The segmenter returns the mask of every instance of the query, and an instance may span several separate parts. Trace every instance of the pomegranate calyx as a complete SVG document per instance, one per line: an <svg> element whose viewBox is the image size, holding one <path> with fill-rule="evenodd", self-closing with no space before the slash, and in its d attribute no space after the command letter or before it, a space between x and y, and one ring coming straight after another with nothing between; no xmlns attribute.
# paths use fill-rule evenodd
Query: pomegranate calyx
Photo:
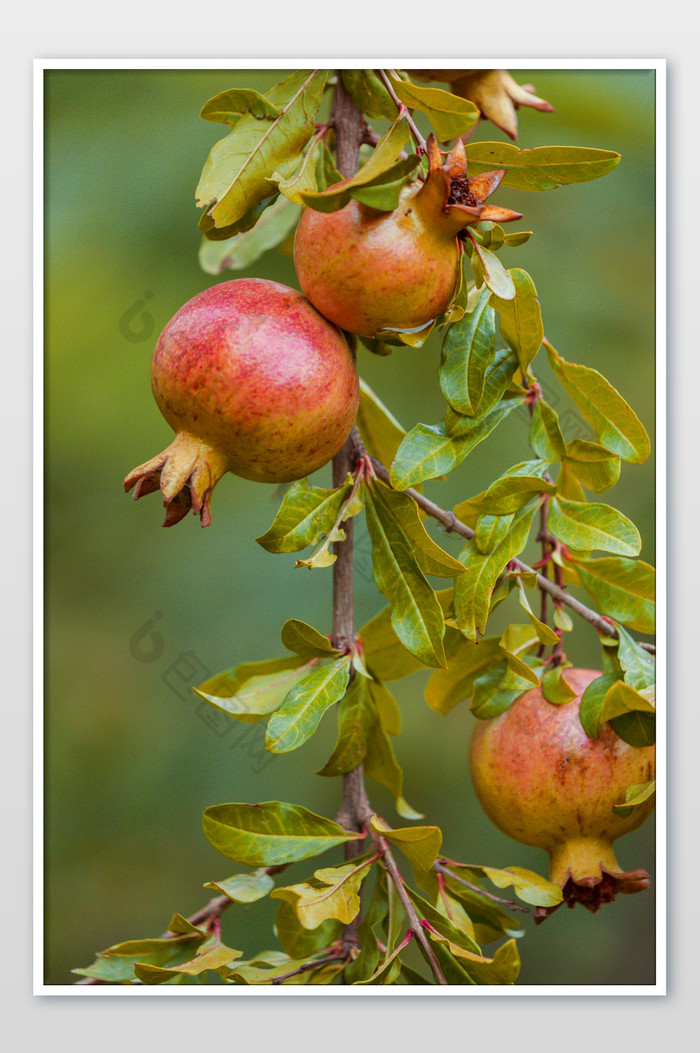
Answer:
<svg viewBox="0 0 700 1053"><path fill-rule="evenodd" d="M442 223L450 238L471 224L481 221L508 222L522 218L522 214L510 209L485 204L486 200L497 190L508 170L502 168L486 172L467 178L467 159L464 145L460 139L447 156L443 164L440 151L432 133L428 140L429 173L427 178L417 191L416 204L426 217Z"/></svg>
<svg viewBox="0 0 700 1053"><path fill-rule="evenodd" d="M134 501L160 489L166 511L163 526L168 527L180 522L190 510L200 517L202 528L211 525L210 501L213 488L226 470L225 458L203 441L181 432L167 448L155 457L132 470L124 480L124 488L127 493L134 487Z"/></svg>

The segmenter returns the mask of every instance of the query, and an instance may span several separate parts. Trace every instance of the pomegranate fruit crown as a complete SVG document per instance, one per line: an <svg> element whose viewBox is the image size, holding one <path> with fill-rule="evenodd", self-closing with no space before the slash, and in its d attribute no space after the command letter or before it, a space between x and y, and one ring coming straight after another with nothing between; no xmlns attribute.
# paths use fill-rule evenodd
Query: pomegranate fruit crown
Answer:
<svg viewBox="0 0 700 1053"><path fill-rule="evenodd" d="M473 223L487 221L501 223L513 221L522 218L522 214L511 209L485 204L486 200L497 190L506 174L507 170L503 168L485 172L471 177L467 176L468 162L464 145L460 138L443 160L443 154L438 145L432 132L426 143L429 171L420 193L421 198L432 198L438 211L449 221L456 233Z"/></svg>

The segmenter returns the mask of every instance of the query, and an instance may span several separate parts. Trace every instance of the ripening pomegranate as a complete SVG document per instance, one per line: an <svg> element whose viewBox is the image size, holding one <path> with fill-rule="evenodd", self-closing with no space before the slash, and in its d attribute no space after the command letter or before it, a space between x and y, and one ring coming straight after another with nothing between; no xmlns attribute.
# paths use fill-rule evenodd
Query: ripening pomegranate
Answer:
<svg viewBox="0 0 700 1053"><path fill-rule="evenodd" d="M418 180L402 189L397 208L390 212L380 211L354 200L338 211L325 213L306 208L300 220L294 242L294 262L302 290L318 310L339 327L363 337L381 337L383 332L420 330L448 308L458 287L462 242L458 236L470 223L489 219L500 223L520 218L520 213L482 203L497 189L506 171L502 169L466 179L466 155L460 140L444 162L432 136L428 142L429 174L425 181Z"/></svg>
<svg viewBox="0 0 700 1053"><path fill-rule="evenodd" d="M611 809L623 799L627 787L652 781L655 771L655 748L629 746L605 723L598 740L588 738L579 720L580 697L590 682L602 674L593 670L567 669L564 676L578 696L559 707L548 703L538 688L522 694L505 713L494 719L477 722L471 741L470 764L475 791L486 814L505 834L523 843L545 849L550 854L550 880L562 887L568 905L580 902L593 911L619 894L646 890L651 882L645 870L622 872L611 845L615 839L641 825L653 809L653 798L635 807L628 817L619 817Z"/></svg>
<svg viewBox="0 0 700 1053"><path fill-rule="evenodd" d="M274 282L260 279L239 279L215 285L192 298L176 313L160 335L153 356L151 374L153 395L164 417L176 433L176 439L161 454L133 470L124 481L126 491L135 486L135 500L160 488L166 509L165 527L180 521L191 508L205 527L211 523L210 500L213 488L224 473L231 472L247 479L275 483L299 479L322 467L339 451L353 426L359 402L359 384L354 359L344 336L319 313L300 292Z"/></svg>

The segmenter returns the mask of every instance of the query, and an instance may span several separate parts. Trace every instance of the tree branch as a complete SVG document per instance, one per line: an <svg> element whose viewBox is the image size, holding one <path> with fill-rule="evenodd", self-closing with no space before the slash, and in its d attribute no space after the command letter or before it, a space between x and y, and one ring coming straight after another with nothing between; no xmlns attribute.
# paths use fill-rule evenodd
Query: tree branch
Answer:
<svg viewBox="0 0 700 1053"><path fill-rule="evenodd" d="M354 620L354 554L353 543L354 523L352 518L342 523L346 540L334 543L335 562L333 566L333 614L332 637L334 646L341 650L354 646L356 639ZM336 136L336 165L343 178L351 177L359 166L359 149L367 130L363 115L344 86L342 74L338 69L333 111L333 120ZM342 776L342 803L337 818L338 823L348 830L359 832L365 829L371 811L364 784L362 764ZM355 467L357 430L356 425L339 453L334 457L332 466L333 486L340 487ZM344 928L343 943L346 948L357 945L361 915L359 911L357 917ZM350 861L363 853L363 839L358 839L346 843L344 851L345 859ZM355 337L348 335L351 348L354 352ZM351 667L351 678L355 673Z"/></svg>
<svg viewBox="0 0 700 1053"><path fill-rule="evenodd" d="M405 888L404 883L385 837L377 836L377 842L386 871L393 884L407 917L410 929L420 944L439 985L447 985L447 981L444 975L442 968L426 935L417 912Z"/></svg>
<svg viewBox="0 0 700 1053"><path fill-rule="evenodd" d="M602 615L588 607L569 593L562 585L553 582L516 557L511 562L523 573L535 573L538 587L549 594L557 603L565 605L596 628L601 634L614 639L618 638L616 627ZM411 496L419 507L442 524L446 531L456 533L467 539L473 539L476 533L469 527L457 519L451 511L442 508L414 489L410 488L403 492ZM377 476L390 485L389 472L382 462L371 456L371 461ZM638 645L651 654L656 654L656 646L650 643L642 642Z"/></svg>

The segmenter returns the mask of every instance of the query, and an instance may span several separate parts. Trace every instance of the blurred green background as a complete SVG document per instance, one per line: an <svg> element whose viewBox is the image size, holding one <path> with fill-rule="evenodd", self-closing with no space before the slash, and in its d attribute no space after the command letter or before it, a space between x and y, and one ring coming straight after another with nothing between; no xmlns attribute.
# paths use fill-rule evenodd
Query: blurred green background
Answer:
<svg viewBox="0 0 700 1053"><path fill-rule="evenodd" d="M162 509L156 495L135 504L121 491L124 474L168 445L172 436L150 396L149 361L158 332L182 303L215 281L200 270L194 188L209 149L224 131L197 117L205 100L230 86L271 87L283 71L55 70L45 73L46 157L46 983L72 983L71 967L88 965L95 951L117 941L160 934L175 909L187 916L206 902L204 882L229 876L237 867L214 852L200 830L204 807L226 801L290 800L332 817L339 803L339 782L315 777L334 745L334 721L328 716L311 742L292 755L272 758L260 752L262 732L243 737L247 725L223 723L200 709L190 685L238 662L282 655L278 631L290 616L330 630L330 571L294 572L294 556L270 556L253 541L272 522L278 498L274 488L227 476L215 491L212 528L203 531L192 517L173 530L161 530ZM565 358L599 368L631 403L651 433L654 413L654 71L513 70L556 107L551 115L520 109L518 146L581 145L618 150L623 162L605 179L541 194L501 190L495 200L525 214L515 228L536 231L526 246L500 254L506 265L528 269L538 289L547 337ZM445 850L452 858L498 866L518 864L546 873L546 855L512 842L492 827L474 800L465 760L472 719L463 705L445 719L429 710L421 696L426 677L418 674L394 686L404 713L404 730L395 744L409 802L445 831ZM537 930L525 915L520 984L642 984L654 982L654 892L620 899L596 915L562 909ZM440 421L444 409L437 383L439 337L420 351L398 350L387 359L359 351L359 370L405 426ZM428 484L430 496L447 507L482 489L508 465L528 458L527 417L515 413L448 479ZM643 535L643 558L654 562L654 464L624 466L620 484L604 498L634 520ZM271 945L275 901L232 908L225 917L226 941L251 953ZM358 626L384 606L371 581L369 543L363 526L358 526L356 599ZM653 821L618 844L622 867L654 869ZM600 665L596 631L581 622L567 641L567 655L578 666ZM571 438L584 433L566 397L554 385L541 355L534 368ZM291 259L273 251L247 271L220 277L262 276L298 287ZM387 792L371 784L372 803L390 821L398 820ZM505 139L491 124L481 123L474 139ZM310 872L302 863L289 871L292 881ZM502 607L493 625L507 624L510 608ZM457 554L458 539L441 536L442 544ZM327 486L329 468L316 477Z"/></svg>

